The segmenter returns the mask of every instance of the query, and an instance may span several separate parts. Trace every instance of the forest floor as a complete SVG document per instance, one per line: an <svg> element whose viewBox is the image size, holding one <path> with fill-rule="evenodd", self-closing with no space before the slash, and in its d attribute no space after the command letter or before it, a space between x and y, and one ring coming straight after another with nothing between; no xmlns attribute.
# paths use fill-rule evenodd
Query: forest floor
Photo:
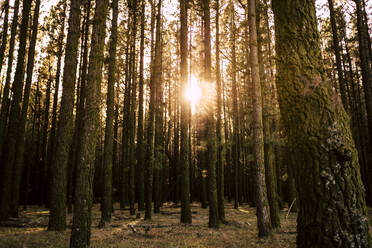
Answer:
<svg viewBox="0 0 372 248"><path fill-rule="evenodd" d="M245 205L241 206L238 210L234 209L232 204L227 203L225 207L227 224L220 225L218 229L208 229L208 209L201 208L199 203L192 203L192 225L181 224L179 220L180 216L180 207L172 204L164 204L160 214L153 214L152 221L143 221L144 212L140 212L140 219L129 215L129 210L116 210L111 222L106 224L104 228L99 227L100 216L99 205L94 205L92 217L92 224L91 247L99 248L114 247L122 248L143 247L148 248L157 247L161 248L176 247L193 247L197 248L212 247L243 247L247 248L252 247L296 247L296 214L292 213L286 219L287 209L281 210L281 228L274 231L270 237L265 239L257 239L258 234L255 213L255 209ZM31 206L26 211L21 211L19 219L13 219L6 223L9 227L0 227L0 248L42 248L50 247L57 248L68 247L71 228L72 215L68 214L68 229L64 232L55 232L47 231L48 217L49 211L39 207ZM369 209L370 223L372 223L372 209Z"/></svg>

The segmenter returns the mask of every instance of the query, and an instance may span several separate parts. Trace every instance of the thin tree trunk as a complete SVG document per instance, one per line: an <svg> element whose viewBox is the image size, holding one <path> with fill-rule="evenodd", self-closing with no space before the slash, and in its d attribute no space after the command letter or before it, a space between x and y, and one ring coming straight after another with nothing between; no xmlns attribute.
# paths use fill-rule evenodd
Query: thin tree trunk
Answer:
<svg viewBox="0 0 372 248"><path fill-rule="evenodd" d="M138 210L143 212L144 208L144 150L145 152L144 143L144 138L143 133L144 129L143 124L143 119L144 112L143 114L144 100L144 53L145 45L144 47L145 31L145 0L141 0L141 30L140 53L140 57L139 94L138 116L137 139L137 150L138 176L137 180L138 190Z"/></svg>
<svg viewBox="0 0 372 248"><path fill-rule="evenodd" d="M104 183L102 207L102 215L101 217L103 221L110 221L111 217L112 209L112 174L113 152L113 129L114 111L114 107L116 72L116 55L117 37L118 15L118 0L113 0L112 5L111 36L109 53L108 80L107 85L108 83L107 99L106 122L104 150Z"/></svg>
<svg viewBox="0 0 372 248"><path fill-rule="evenodd" d="M207 150L208 178L208 190L209 212L209 227L213 228L217 228L219 224L218 211L217 196L216 173L216 161L217 157L216 150L216 137L214 117L214 110L212 106L208 106L206 117L206 131L205 129L207 140ZM204 21L205 29L204 37L205 55L205 79L207 84L212 84L211 71L211 48L210 7L210 0L203 0Z"/></svg>
<svg viewBox="0 0 372 248"><path fill-rule="evenodd" d="M264 147L263 132L262 109L262 102L260 80L259 75L258 56L257 41L256 18L255 9L256 9L254 0L249 0L248 5L248 16L250 36L250 57L252 84L253 112L253 123L254 143L255 189L255 202L257 210L256 213L259 233L259 237L265 237L270 235L271 229L266 200L265 170L264 163Z"/></svg>

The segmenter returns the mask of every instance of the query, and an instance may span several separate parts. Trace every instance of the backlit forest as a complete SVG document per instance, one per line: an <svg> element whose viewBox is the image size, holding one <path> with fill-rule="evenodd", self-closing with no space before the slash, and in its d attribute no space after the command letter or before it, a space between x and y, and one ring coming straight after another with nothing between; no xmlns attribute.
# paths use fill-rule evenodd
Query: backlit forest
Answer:
<svg viewBox="0 0 372 248"><path fill-rule="evenodd" d="M372 248L370 225L372 219L372 155L372 1L365 0L53 0L0 0L0 247L239 247Z"/></svg>

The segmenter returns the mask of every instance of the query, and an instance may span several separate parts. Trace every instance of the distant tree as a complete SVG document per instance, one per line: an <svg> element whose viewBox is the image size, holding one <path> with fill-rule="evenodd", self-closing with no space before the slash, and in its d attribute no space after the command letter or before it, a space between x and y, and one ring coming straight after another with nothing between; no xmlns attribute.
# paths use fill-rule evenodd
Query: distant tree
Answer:
<svg viewBox="0 0 372 248"><path fill-rule="evenodd" d="M109 53L108 78L108 83L107 99L106 122L104 152L104 188L102 206L102 217L101 217L103 221L110 221L111 217L112 209L112 174L113 152L113 131L114 109L115 90L116 72L116 50L117 42L118 0L113 0L111 5L112 9L111 32Z"/></svg>
<svg viewBox="0 0 372 248"><path fill-rule="evenodd" d="M217 197L216 172L216 161L217 157L216 150L216 137L214 115L214 111L213 106L208 106L206 117L206 125L205 130L207 141L207 159L206 159L208 175L208 191L209 213L209 227L213 228L217 228L219 224ZM203 0L203 15L205 30L204 29L205 69L205 80L207 84L212 84L211 71L212 67L211 62L211 48L210 7L210 0Z"/></svg>

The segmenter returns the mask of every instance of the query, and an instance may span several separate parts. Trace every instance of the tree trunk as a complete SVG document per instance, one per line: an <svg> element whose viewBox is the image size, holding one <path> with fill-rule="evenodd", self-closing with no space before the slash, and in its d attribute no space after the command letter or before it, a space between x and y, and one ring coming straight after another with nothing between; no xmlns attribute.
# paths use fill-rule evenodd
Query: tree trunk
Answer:
<svg viewBox="0 0 372 248"><path fill-rule="evenodd" d="M115 89L116 75L116 55L117 37L118 15L118 0L113 0L112 5L111 35L109 55L108 78L107 105L106 116L106 122L104 152L104 183L102 207L102 215L101 217L103 221L110 221L111 217L112 209L112 174L113 152L113 130L114 108Z"/></svg>
<svg viewBox="0 0 372 248"><path fill-rule="evenodd" d="M190 205L190 192L189 169L188 152L189 145L188 134L189 112L190 104L185 98L181 98L181 145L180 156L181 178L181 223L191 223L192 219ZM181 63L180 67L181 71L181 87L182 91L187 87L188 77L187 64L188 42L188 11L187 2L184 0L180 0L180 20L181 24L180 37L180 49Z"/></svg>
<svg viewBox="0 0 372 248"><path fill-rule="evenodd" d="M299 197L299 213L297 223L297 244L299 248L306 247L369 247L368 221L366 217L366 209L356 150L351 135L349 124L349 119L338 96L327 82L323 67L314 1L273 0L273 10L275 15L277 63L278 74L277 81L280 108L285 129L287 133L290 147L295 159L294 171ZM307 9L306 13L301 10Z"/></svg>
<svg viewBox="0 0 372 248"><path fill-rule="evenodd" d="M93 183L94 173L95 155L99 126L100 101L101 93L102 70L104 59L104 44L106 32L106 22L109 2L105 0L97 0L96 3L92 36L91 48L89 60L88 75L89 80L86 89L86 104L84 112L82 134L81 132L82 143L81 153L78 158L78 162L76 170L76 186L74 203L75 203L72 229L70 241L70 247L74 247L78 248L89 247L90 243L91 225L91 209L93 201Z"/></svg>
<svg viewBox="0 0 372 248"><path fill-rule="evenodd" d="M345 82L343 74L341 58L340 53L340 48L338 34L337 26L335 18L335 13L333 4L333 0L328 0L329 9L330 13L330 18L332 30L333 40L333 47L336 59L336 64L338 76L338 78L340 90L342 102L344 107L347 112L349 111L349 105L345 87Z"/></svg>
<svg viewBox="0 0 372 248"><path fill-rule="evenodd" d="M217 157L216 150L216 137L214 117L214 111L213 106L207 106L206 121L206 130L204 130L206 134L207 142L207 160L206 160L208 171L208 190L209 212L209 227L213 228L217 228L219 224L217 200L216 170L216 161ZM210 0L203 0L204 19L205 31L204 35L205 61L205 78L206 84L212 84L211 71L211 40L210 17ZM209 99L209 103L212 103L211 99ZM210 98L212 96L206 96Z"/></svg>
<svg viewBox="0 0 372 248"><path fill-rule="evenodd" d="M21 105L24 81L24 68L26 52L27 37L29 17L31 8L31 1L25 0L23 1L22 20L20 28L18 53L16 69L14 79L12 86L12 98L9 119L8 131L6 135L7 141L6 147L4 147L3 156L2 158L4 162L3 169L3 181L0 210L0 220L4 220L9 216L11 203L12 201L11 196L14 180L14 164L16 157L20 154L16 154L16 141L20 124L19 120L21 112L20 103Z"/></svg>
<svg viewBox="0 0 372 248"><path fill-rule="evenodd" d="M11 34L9 43L7 68L5 85L3 91L1 102L0 119L0 159L4 161L2 157L3 155L3 145L6 133L7 121L10 102L9 94L10 88L10 84L13 66L14 51L15 43L15 39L17 34L18 20L19 4L19 0L14 0L14 11L11 28Z"/></svg>
<svg viewBox="0 0 372 248"><path fill-rule="evenodd" d="M253 112L253 122L254 144L254 148L255 184L255 202L257 210L256 213L259 233L259 237L265 237L269 235L271 231L270 222L266 201L265 169L264 166L264 147L263 132L262 109L262 105L261 88L259 76L258 57L256 24L255 5L255 0L249 0L248 5L248 13L250 37L250 57L252 84Z"/></svg>
<svg viewBox="0 0 372 248"><path fill-rule="evenodd" d="M6 0L4 3L4 15L3 26L1 43L0 50L0 75L2 71L3 62L5 54L5 51L7 46L8 28L9 10L9 0Z"/></svg>
<svg viewBox="0 0 372 248"><path fill-rule="evenodd" d="M72 0L69 18L69 25L67 37L65 57L63 77L63 85L60 113L57 132L56 147L57 147L55 157L52 162L51 171L52 180L50 196L50 213L48 230L65 230L66 224L66 185L67 165L73 128L72 127L74 97L76 73L77 65L78 45L80 33L80 11L81 0Z"/></svg>
<svg viewBox="0 0 372 248"><path fill-rule="evenodd" d="M38 29L38 24L40 5L40 0L36 0L33 19L32 34L28 53L28 57L26 75L26 80L22 108L17 136L16 145L16 154L14 166L13 184L12 203L11 208L13 217L18 217L19 201L20 187L24 161L25 132L26 123L28 110L29 98L31 88L34 63L36 41Z"/></svg>
<svg viewBox="0 0 372 248"><path fill-rule="evenodd" d="M143 119L144 112L143 114L144 96L144 53L145 45L144 47L145 31L145 0L141 0L141 30L140 53L140 57L139 94L138 116L137 139L137 159L138 167L137 165L138 173L137 183L138 191L138 210L143 212L144 208L144 150L145 152L144 143L143 129L144 131L143 123Z"/></svg>
<svg viewBox="0 0 372 248"><path fill-rule="evenodd" d="M218 215L221 222L225 222L224 197L224 148L222 141L222 101L221 97L222 93L221 84L220 59L220 43L219 36L220 38L219 27L219 19L220 13L219 0L216 0L216 20L216 75L217 97L217 119L216 126L217 148L217 187L218 209Z"/></svg>

